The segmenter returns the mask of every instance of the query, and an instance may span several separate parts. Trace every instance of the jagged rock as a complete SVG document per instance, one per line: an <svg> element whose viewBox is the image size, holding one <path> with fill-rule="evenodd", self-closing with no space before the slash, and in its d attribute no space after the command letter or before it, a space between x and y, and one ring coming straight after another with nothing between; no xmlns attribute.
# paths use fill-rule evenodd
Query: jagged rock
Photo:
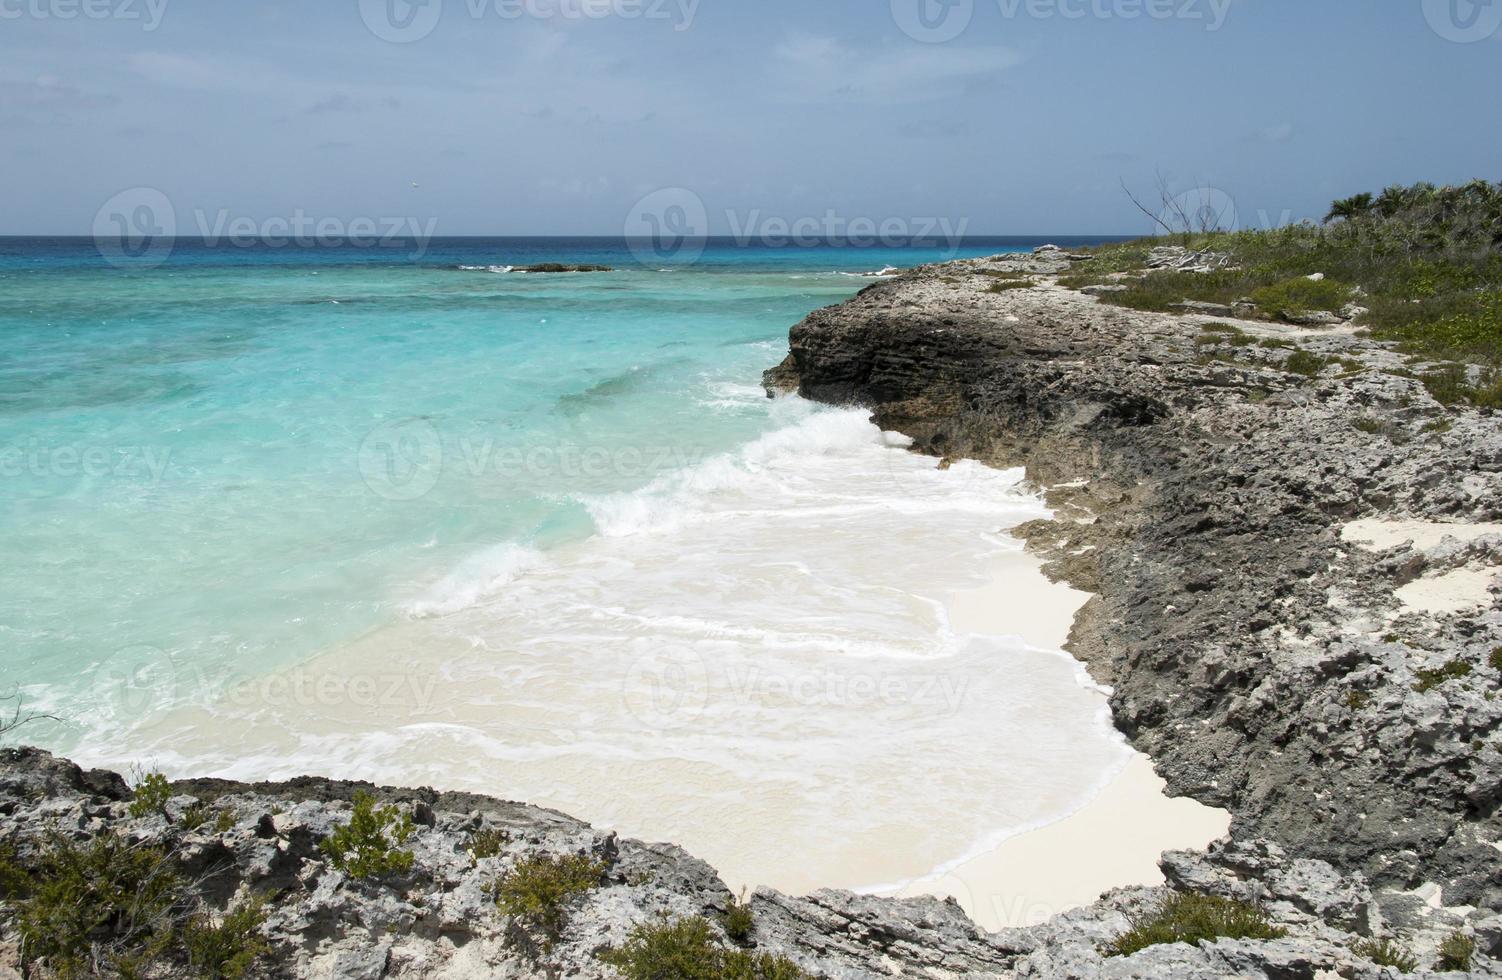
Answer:
<svg viewBox="0 0 1502 980"><path fill-rule="evenodd" d="M1440 407L1415 379L1391 373L1404 363L1379 343L1342 333L1301 341L1315 355L1360 361L1362 372L1330 370L1311 380L1282 372L1286 353L1254 346L1208 364L1201 354L1199 318L1124 310L1063 289L1018 290L977 301L959 263L925 267L871 288L845 304L816 312L792 330L791 355L768 379L819 401L869 406L878 424L912 437L915 451L1025 469L1037 487L1087 484L1092 498L1088 523L1064 522L1068 534L1029 536L1050 570L1099 593L1077 619L1068 648L1109 686L1117 724L1178 792L1233 811L1236 841L1275 840L1293 860L1325 861L1343 878L1362 872L1373 889L1408 890L1430 880L1443 886L1448 900L1502 910L1502 816L1501 706L1489 657L1502 643L1502 613L1495 591L1486 607L1455 614L1406 611L1395 593L1421 567L1342 540L1341 526L1352 519L1494 522L1502 518L1502 428L1485 412ZM1470 671L1427 687L1418 674L1456 662ZM1152 264L1175 268L1189 253L1169 246L1155 250ZM1061 272L1043 259L1013 260L1017 269L1045 277ZM1335 918L1360 918L1359 896L1325 909ZM1376 418L1395 437L1356 438ZM1494 568L1502 562L1491 550L1463 560Z"/></svg>

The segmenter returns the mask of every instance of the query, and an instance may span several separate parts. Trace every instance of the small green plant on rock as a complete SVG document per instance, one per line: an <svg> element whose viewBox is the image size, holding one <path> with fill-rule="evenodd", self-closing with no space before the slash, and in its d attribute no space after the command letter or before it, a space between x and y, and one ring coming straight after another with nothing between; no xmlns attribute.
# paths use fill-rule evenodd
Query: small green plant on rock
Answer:
<svg viewBox="0 0 1502 980"><path fill-rule="evenodd" d="M1502 672L1502 647L1498 647L1493 650L1489 657L1489 664L1495 670Z"/></svg>
<svg viewBox="0 0 1502 980"><path fill-rule="evenodd" d="M261 931L267 917L264 901L258 898L250 898L224 915L217 923L204 912L187 919L182 928L182 939L189 963L198 975L213 980L240 980L250 973L256 961L271 950Z"/></svg>
<svg viewBox="0 0 1502 980"><path fill-rule="evenodd" d="M1330 362L1325 358L1303 350L1297 350L1282 364L1285 372L1311 378L1319 376L1323 372Z"/></svg>
<svg viewBox="0 0 1502 980"><path fill-rule="evenodd" d="M1154 945L1185 943L1192 945L1221 938L1244 939L1276 939L1286 935L1286 930L1273 925L1259 906L1237 900L1189 892L1178 892L1164 900L1151 914L1132 919L1132 928L1108 945L1107 956L1127 956Z"/></svg>
<svg viewBox="0 0 1502 980"><path fill-rule="evenodd" d="M627 980L810 980L809 975L787 958L723 947L716 939L713 925L701 916L672 922L665 921L638 927L623 947L601 953L601 960L617 969Z"/></svg>
<svg viewBox="0 0 1502 980"><path fill-rule="evenodd" d="M499 857L511 841L511 835L503 829L483 829L473 833L470 839L468 849L472 864L481 860Z"/></svg>
<svg viewBox="0 0 1502 980"><path fill-rule="evenodd" d="M160 815L169 820L166 807L172 795L170 785L165 775L157 771L138 772L138 778L133 790L133 797L128 810L130 817L138 819L153 815Z"/></svg>
<svg viewBox="0 0 1502 980"><path fill-rule="evenodd" d="M728 903L726 912L720 920L727 936L734 942L744 945L750 941L755 927L754 917L749 903L745 901L744 896L739 900L732 897Z"/></svg>
<svg viewBox="0 0 1502 980"><path fill-rule="evenodd" d="M1426 693L1452 680L1457 680L1470 676L1474 670L1470 664L1460 659L1456 659L1441 667L1437 668L1419 670L1416 675L1418 679L1414 689L1419 693Z"/></svg>
<svg viewBox="0 0 1502 980"><path fill-rule="evenodd" d="M1441 971L1465 972L1471 970L1477 951L1476 939L1457 930L1448 936L1440 943L1438 967Z"/></svg>
<svg viewBox="0 0 1502 980"><path fill-rule="evenodd" d="M1379 966L1395 968L1404 973L1416 972L1419 966L1418 959L1404 946L1391 938L1377 939L1373 938L1356 944L1353 949L1356 954Z"/></svg>
<svg viewBox="0 0 1502 980"><path fill-rule="evenodd" d="M416 832L411 817L394 806L377 809L375 797L362 791L355 794L350 823L333 831L332 835L320 844L320 850L328 856L332 865L354 878L372 878L411 871L414 861L413 852L399 849Z"/></svg>
<svg viewBox="0 0 1502 980"><path fill-rule="evenodd" d="M598 887L607 868L605 864L584 855L535 855L521 860L495 883L494 890L495 900L501 911L527 925L541 929L549 939L558 938L566 923L569 903L576 897Z"/></svg>

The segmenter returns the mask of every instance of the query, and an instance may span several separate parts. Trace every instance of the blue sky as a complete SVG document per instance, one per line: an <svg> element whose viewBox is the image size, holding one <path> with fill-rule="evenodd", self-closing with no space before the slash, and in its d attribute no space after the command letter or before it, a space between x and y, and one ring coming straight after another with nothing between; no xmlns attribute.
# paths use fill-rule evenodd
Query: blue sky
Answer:
<svg viewBox="0 0 1502 980"><path fill-rule="evenodd" d="M1322 214L1331 198L1396 182L1502 177L1502 132L1494 113L1502 76L1501 2L1474 8L1466 0L525 0L435 0L408 10L403 0L0 0L0 234L88 233L102 203L125 188L160 189L190 232L198 215L419 218L442 234L619 234L636 201L659 187L687 187L704 202L714 234L766 216L962 220L970 234L1112 234L1150 231L1119 187L1121 178L1153 200L1158 170L1180 191L1209 185L1233 198L1242 226ZM421 39L384 40L409 13Z"/></svg>

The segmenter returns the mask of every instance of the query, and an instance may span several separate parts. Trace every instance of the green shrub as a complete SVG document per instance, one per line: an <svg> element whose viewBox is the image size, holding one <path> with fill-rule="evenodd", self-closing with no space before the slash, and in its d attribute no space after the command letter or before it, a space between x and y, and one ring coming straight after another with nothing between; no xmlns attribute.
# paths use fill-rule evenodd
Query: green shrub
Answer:
<svg viewBox="0 0 1502 980"><path fill-rule="evenodd" d="M178 901L182 882L172 871L163 850L133 844L113 834L102 834L82 846L59 836L53 839L30 867L22 868L11 859L4 877L8 903L14 908L22 962L27 965L45 957L53 971L64 977L92 975L95 964L105 964L117 971L128 971L159 956L173 944L173 907Z"/></svg>
<svg viewBox="0 0 1502 980"><path fill-rule="evenodd" d="M472 862L476 863L480 860L494 858L500 856L511 841L511 834L503 829L483 829L471 834L468 850Z"/></svg>
<svg viewBox="0 0 1502 980"><path fill-rule="evenodd" d="M1489 657L1490 666L1495 670L1502 672L1502 647L1498 647L1492 651Z"/></svg>
<svg viewBox="0 0 1502 980"><path fill-rule="evenodd" d="M1366 691L1358 690L1353 689L1347 693L1346 702L1347 706L1352 710L1357 711L1363 710L1371 704L1372 697L1370 693Z"/></svg>
<svg viewBox="0 0 1502 980"><path fill-rule="evenodd" d="M1349 302L1353 290L1350 286L1328 278L1318 281L1302 276L1252 290L1251 298L1261 312L1278 317L1294 316L1312 311L1336 312Z"/></svg>
<svg viewBox="0 0 1502 980"><path fill-rule="evenodd" d="M197 971L195 975L215 980L240 980L249 974L256 961L270 951L270 946L260 931L268 916L262 899L252 898L228 912L217 924L208 914L201 913L188 919L182 927L182 940L189 964Z"/></svg>
<svg viewBox="0 0 1502 980"><path fill-rule="evenodd" d="M1283 370L1288 373L1296 374L1311 378L1319 376L1330 363L1328 359L1303 350L1297 350L1284 361Z"/></svg>
<svg viewBox="0 0 1502 980"><path fill-rule="evenodd" d="M598 887L607 868L605 864L583 855L552 856L537 855L523 859L497 881L494 887L495 900L502 912L530 926L540 928L550 939L559 936L566 922L569 903L576 897Z"/></svg>
<svg viewBox="0 0 1502 980"><path fill-rule="evenodd" d="M1418 679L1415 690L1420 693L1426 693L1452 680L1462 679L1471 675L1474 670L1470 664L1460 659L1456 659L1443 666L1438 668L1418 670L1416 675Z"/></svg>
<svg viewBox="0 0 1502 980"><path fill-rule="evenodd" d="M601 959L616 969L628 980L811 980L807 973L787 958L726 948L716 941L714 929L705 918L696 917L640 927L634 930L625 946L601 954Z"/></svg>
<svg viewBox="0 0 1502 980"><path fill-rule="evenodd" d="M1243 939L1276 939L1286 935L1286 930L1272 925L1261 908L1246 902L1195 893L1173 893L1151 914L1133 920L1131 929L1112 942L1106 950L1109 956L1127 956L1154 945L1181 943L1193 945L1222 938Z"/></svg>
<svg viewBox="0 0 1502 980"><path fill-rule="evenodd" d="M721 924L726 934L732 941L743 945L749 942L754 931L754 917L749 903L732 897L721 920Z"/></svg>
<svg viewBox="0 0 1502 980"><path fill-rule="evenodd" d="M1477 951L1476 939L1457 930L1448 936L1439 945L1438 968L1442 971L1451 971L1462 972L1471 970Z"/></svg>
<svg viewBox="0 0 1502 980"><path fill-rule="evenodd" d="M1400 972L1407 973L1415 972L1419 967L1419 961L1408 949L1392 939L1370 939L1356 944L1353 949L1356 954L1379 966L1397 968Z"/></svg>
<svg viewBox="0 0 1502 980"><path fill-rule="evenodd" d="M138 819L157 814L167 818L166 806L172 796L169 782L163 774L156 771L140 774L136 785L133 789L133 797L128 810L131 817Z"/></svg>
<svg viewBox="0 0 1502 980"><path fill-rule="evenodd" d="M410 815L402 813L394 806L377 809L375 797L362 791L356 793L350 823L333 831L332 835L320 844L321 851L328 856L333 866L355 878L371 878L410 871L414 861L413 852L399 849L415 831Z"/></svg>

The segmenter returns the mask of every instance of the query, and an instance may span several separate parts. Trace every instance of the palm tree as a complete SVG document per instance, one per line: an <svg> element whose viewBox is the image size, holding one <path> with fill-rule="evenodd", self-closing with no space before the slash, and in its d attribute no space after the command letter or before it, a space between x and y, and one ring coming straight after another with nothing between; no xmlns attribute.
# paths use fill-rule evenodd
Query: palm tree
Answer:
<svg viewBox="0 0 1502 980"><path fill-rule="evenodd" d="M1325 219L1325 224L1335 220L1351 220L1370 215L1374 200L1374 195L1370 193L1361 193L1349 198L1335 201Z"/></svg>

